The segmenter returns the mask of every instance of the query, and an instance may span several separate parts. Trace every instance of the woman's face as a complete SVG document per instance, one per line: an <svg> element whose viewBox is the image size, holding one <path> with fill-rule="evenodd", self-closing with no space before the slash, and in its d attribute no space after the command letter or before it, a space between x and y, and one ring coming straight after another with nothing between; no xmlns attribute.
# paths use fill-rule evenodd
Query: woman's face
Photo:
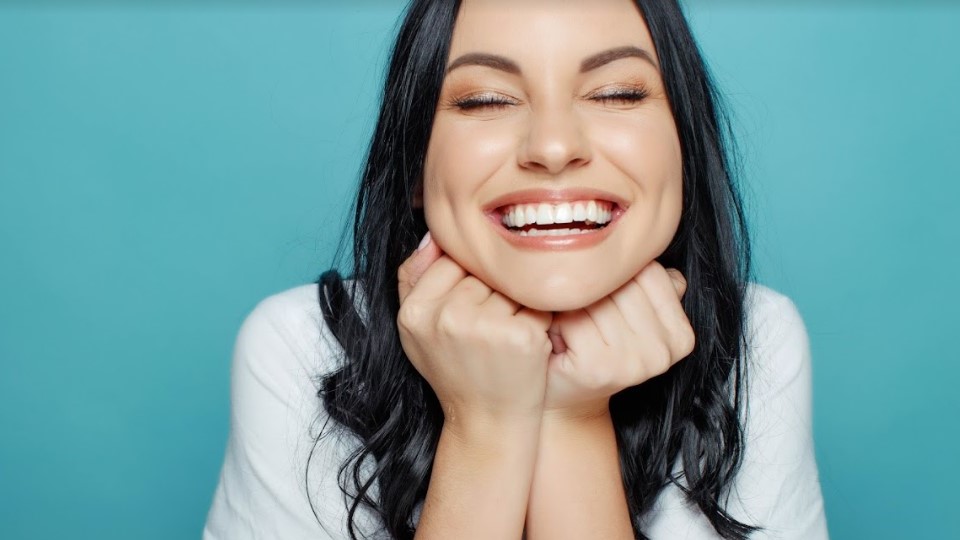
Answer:
<svg viewBox="0 0 960 540"><path fill-rule="evenodd" d="M680 144L663 85L651 37L636 5L630 0L465 0L460 8L425 163L422 197L427 224L437 244L467 271L522 305L545 311L565 311L583 307L613 292L664 251L677 231L682 205L682 169Z"/></svg>

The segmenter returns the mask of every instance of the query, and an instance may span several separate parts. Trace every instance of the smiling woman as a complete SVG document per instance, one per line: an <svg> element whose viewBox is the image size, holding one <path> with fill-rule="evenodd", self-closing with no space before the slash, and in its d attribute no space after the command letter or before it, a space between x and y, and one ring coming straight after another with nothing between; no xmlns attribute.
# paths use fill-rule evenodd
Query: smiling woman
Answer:
<svg viewBox="0 0 960 540"><path fill-rule="evenodd" d="M682 208L682 164L680 143L649 31L632 2L601 2L588 7L582 2L528 2L513 6L507 16L501 2L467 2L460 8L450 45L450 62L442 86L424 166L423 195L427 225L438 245L473 276L524 305L546 311L567 311L585 306L609 294L665 250L676 232ZM509 211L522 219L527 236L500 234L506 241L491 241L490 235L502 231L502 215ZM557 221L597 224L601 216L573 215L573 211L594 212L598 205L606 227L553 228ZM597 261L602 261L604 272L597 272Z"/></svg>
<svg viewBox="0 0 960 540"><path fill-rule="evenodd" d="M358 194L353 247L354 273L348 280L332 269L310 284L265 299L245 321L237 340L233 376L233 421L225 462L204 538L653 538L827 538L810 425L810 354L803 322L789 298L750 281L749 242L727 150L727 130L715 91L679 5L673 1L414 0L394 46L378 122Z"/></svg>

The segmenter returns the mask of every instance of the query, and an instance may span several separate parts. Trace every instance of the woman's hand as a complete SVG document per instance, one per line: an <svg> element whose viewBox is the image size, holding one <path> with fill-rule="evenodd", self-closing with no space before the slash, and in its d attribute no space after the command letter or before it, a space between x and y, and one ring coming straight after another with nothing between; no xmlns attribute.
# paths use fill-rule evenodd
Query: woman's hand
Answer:
<svg viewBox="0 0 960 540"><path fill-rule="evenodd" d="M539 423L543 410L548 361L552 348L547 331L551 322L551 314L526 308L490 288L442 252L435 242L431 241L406 260L398 270L400 305L397 322L402 346L410 360L432 387L444 409L445 424L463 429L465 424L479 420L487 426L510 419L533 420Z"/></svg>
<svg viewBox="0 0 960 540"><path fill-rule="evenodd" d="M522 533L536 461L542 419L548 360L552 347L547 333L552 315L527 309L486 286L443 253L435 243L430 242L407 259L397 271L400 303L397 322L401 344L411 362L433 389L443 407L444 421L437 445L424 504L416 532L416 538L519 538Z"/></svg>
<svg viewBox="0 0 960 540"><path fill-rule="evenodd" d="M639 384L668 370L672 365L692 352L695 345L695 335L680 302L686 288L686 280L678 270L665 268L654 260L629 281L608 296L582 309L555 314L549 332L554 347L549 362L545 413L574 417L589 417L608 413L609 397L622 389Z"/></svg>

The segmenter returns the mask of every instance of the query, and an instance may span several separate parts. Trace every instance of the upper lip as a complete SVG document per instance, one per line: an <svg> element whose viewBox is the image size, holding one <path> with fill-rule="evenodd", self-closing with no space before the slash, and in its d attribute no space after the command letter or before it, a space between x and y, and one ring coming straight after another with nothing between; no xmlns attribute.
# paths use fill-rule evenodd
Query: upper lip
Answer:
<svg viewBox="0 0 960 540"><path fill-rule="evenodd" d="M609 192L593 188L575 187L576 188L552 189L541 188L521 190L508 193L494 199L484 205L484 212L492 212L505 206L520 204L545 202L550 203L570 202L586 200L600 200L613 202L624 210L630 205L621 197Z"/></svg>

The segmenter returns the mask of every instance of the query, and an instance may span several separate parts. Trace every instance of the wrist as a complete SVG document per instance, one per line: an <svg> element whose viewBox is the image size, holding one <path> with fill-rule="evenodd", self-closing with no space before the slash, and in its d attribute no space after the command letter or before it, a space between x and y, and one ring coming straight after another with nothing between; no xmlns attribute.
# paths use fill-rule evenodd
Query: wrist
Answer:
<svg viewBox="0 0 960 540"><path fill-rule="evenodd" d="M523 415L478 414L449 415L445 417L441 431L456 444L467 448L486 449L493 451L498 451L506 447L531 444L535 446L543 419L542 412L537 414Z"/></svg>
<svg viewBox="0 0 960 540"><path fill-rule="evenodd" d="M609 402L609 398L591 402L583 403L570 407L545 409L543 412L543 422L554 424L594 424L599 422L603 422L610 418Z"/></svg>

